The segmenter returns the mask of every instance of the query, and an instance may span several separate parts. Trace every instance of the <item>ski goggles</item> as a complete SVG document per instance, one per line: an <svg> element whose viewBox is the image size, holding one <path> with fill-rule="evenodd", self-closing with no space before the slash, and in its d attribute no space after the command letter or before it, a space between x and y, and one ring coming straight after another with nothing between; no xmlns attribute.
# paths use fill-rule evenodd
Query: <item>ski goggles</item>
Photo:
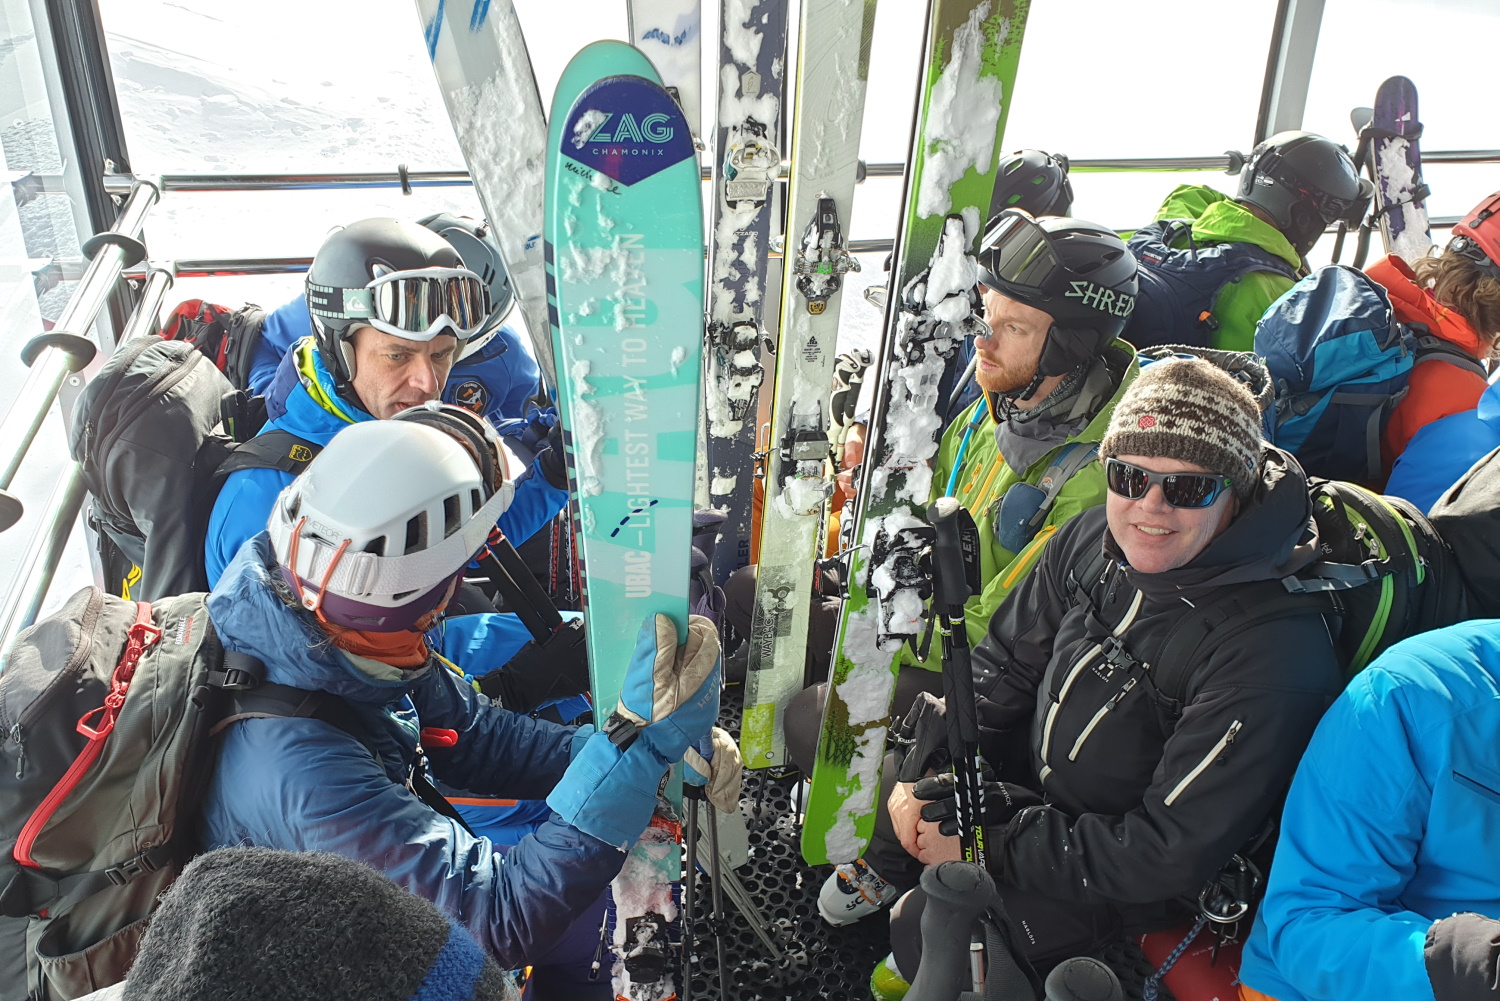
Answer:
<svg viewBox="0 0 1500 1001"><path fill-rule="evenodd" d="M1053 247L1049 236L1030 214L1020 209L1004 209L990 223L981 242L978 258L980 283L997 290L1018 286L1049 297L1062 295L1068 288L1068 272Z"/></svg>
<svg viewBox="0 0 1500 1001"><path fill-rule="evenodd" d="M450 333L464 341L483 325L490 313L490 300L487 285L479 275L464 268L427 268L387 273L357 289L323 286L308 282L307 289L309 309L314 316L324 320L362 321L378 330L410 340L427 342L443 333Z"/></svg>
<svg viewBox="0 0 1500 1001"><path fill-rule="evenodd" d="M1160 485L1164 499L1171 507L1185 509L1201 509L1212 506L1221 494L1232 485L1228 476L1190 473L1157 473L1111 457L1105 464L1106 485L1110 491L1126 499L1139 500L1145 497L1152 485Z"/></svg>

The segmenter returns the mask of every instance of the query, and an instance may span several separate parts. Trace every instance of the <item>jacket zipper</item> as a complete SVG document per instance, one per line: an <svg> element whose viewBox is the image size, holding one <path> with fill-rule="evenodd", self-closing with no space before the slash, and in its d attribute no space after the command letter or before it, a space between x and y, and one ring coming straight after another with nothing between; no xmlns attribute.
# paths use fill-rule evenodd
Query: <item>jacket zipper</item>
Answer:
<svg viewBox="0 0 1500 1001"><path fill-rule="evenodd" d="M1224 751L1236 738L1242 727L1242 722L1234 719L1226 732L1204 757L1172 790L1164 800L1164 805L1170 807L1186 790Z"/></svg>
<svg viewBox="0 0 1500 1001"><path fill-rule="evenodd" d="M1050 706L1044 725L1041 758L1044 763L1038 777L1044 782L1053 770L1046 763L1049 755L1050 742L1058 713L1072 686L1082 672L1103 649L1102 643L1096 643L1075 663L1058 694L1056 701ZM1143 592L1137 590L1121 621L1111 632L1112 637L1118 638L1133 624L1143 600Z"/></svg>
<svg viewBox="0 0 1500 1001"><path fill-rule="evenodd" d="M1068 761L1075 761L1083 745L1106 714L1113 710L1128 692L1132 690L1136 684L1137 679L1131 677L1117 694L1108 700L1094 715L1078 738L1068 754Z"/></svg>

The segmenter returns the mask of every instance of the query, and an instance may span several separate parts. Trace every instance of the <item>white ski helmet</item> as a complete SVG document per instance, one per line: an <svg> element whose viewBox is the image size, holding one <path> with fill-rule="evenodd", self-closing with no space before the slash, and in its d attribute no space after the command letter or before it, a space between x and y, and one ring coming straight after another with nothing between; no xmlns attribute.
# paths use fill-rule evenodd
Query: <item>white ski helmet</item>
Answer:
<svg viewBox="0 0 1500 1001"><path fill-rule="evenodd" d="M332 625L373 632L410 630L446 598L450 584L483 546L514 495L514 484L505 478L494 430L483 436L485 458L477 460L473 449L463 444L465 433L432 425L449 422L451 406L435 404L406 411L390 420L361 422L341 431L296 480L282 491L271 513L267 530L284 577L305 608ZM422 411L420 420L402 418ZM489 425L463 414L485 429Z"/></svg>

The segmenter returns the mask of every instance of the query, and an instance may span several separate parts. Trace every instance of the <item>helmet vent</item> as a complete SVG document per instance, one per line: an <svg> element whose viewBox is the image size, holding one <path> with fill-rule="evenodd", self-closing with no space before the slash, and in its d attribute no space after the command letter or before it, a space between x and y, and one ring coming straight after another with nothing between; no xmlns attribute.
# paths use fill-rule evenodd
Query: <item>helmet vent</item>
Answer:
<svg viewBox="0 0 1500 1001"><path fill-rule="evenodd" d="M447 497L443 500L444 512L444 538L449 537L462 528L463 522L460 496L455 494Z"/></svg>
<svg viewBox="0 0 1500 1001"><path fill-rule="evenodd" d="M470 498L471 512L477 512L483 507L483 501L479 489L472 489Z"/></svg>
<svg viewBox="0 0 1500 1001"><path fill-rule="evenodd" d="M408 519L406 526L406 538L403 553L407 555L425 550L428 546L427 542L428 534L427 518L425 510Z"/></svg>
<svg viewBox="0 0 1500 1001"><path fill-rule="evenodd" d="M372 540L365 546L363 551L378 556L384 556L385 552L385 538L382 536Z"/></svg>

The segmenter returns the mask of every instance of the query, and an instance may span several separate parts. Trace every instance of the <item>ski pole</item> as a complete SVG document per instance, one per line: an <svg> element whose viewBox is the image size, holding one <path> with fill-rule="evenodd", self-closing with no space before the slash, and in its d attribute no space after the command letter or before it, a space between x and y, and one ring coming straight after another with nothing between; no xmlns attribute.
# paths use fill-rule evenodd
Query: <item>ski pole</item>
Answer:
<svg viewBox="0 0 1500 1001"><path fill-rule="evenodd" d="M710 859L710 876L713 913L713 929L715 938L720 994L721 999L726 996L724 989L726 977L726 958L724 936L726 922L723 909L721 870L721 861L719 851L717 818L715 809L710 803L708 811L708 824Z"/></svg>
<svg viewBox="0 0 1500 1001"><path fill-rule="evenodd" d="M977 552L977 529L967 511L952 497L941 497L928 510L928 519L936 534L933 550L934 608L942 643L943 674L946 709L944 714L955 781L957 808L964 859L984 869L985 857L977 716L967 634L964 619L964 605L972 592L972 555Z"/></svg>
<svg viewBox="0 0 1500 1001"><path fill-rule="evenodd" d="M682 959L683 973L680 995L681 1001L691 1001L693 964L696 950L694 926L695 889L697 873L697 843L700 787L685 785L683 790L687 808L686 831L687 844L685 853L686 869L683 886Z"/></svg>

